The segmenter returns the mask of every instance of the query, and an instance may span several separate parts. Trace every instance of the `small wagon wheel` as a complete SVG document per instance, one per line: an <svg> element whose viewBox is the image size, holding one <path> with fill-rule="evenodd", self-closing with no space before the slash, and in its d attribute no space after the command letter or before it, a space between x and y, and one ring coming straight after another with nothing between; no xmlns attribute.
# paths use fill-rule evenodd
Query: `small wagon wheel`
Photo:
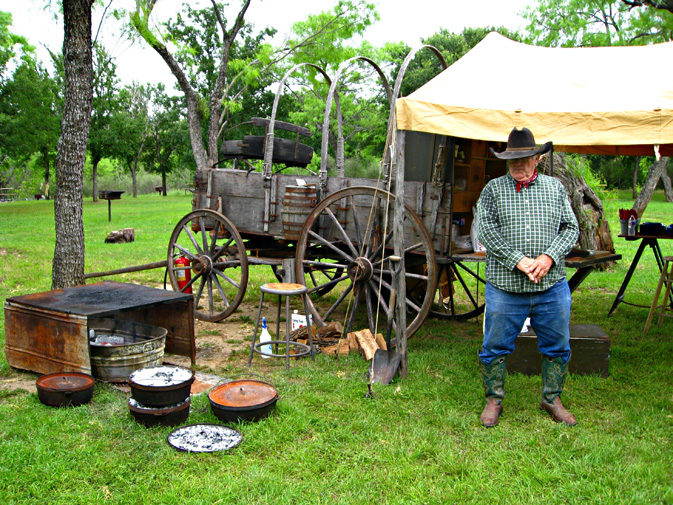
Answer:
<svg viewBox="0 0 673 505"><path fill-rule="evenodd" d="M392 318L393 330L397 328L395 320L395 307L390 307L390 296L393 280L393 266L389 260L393 253L394 231L393 220L394 196L387 192L369 187L355 187L342 190L323 199L309 215L299 238L295 265L297 281L309 287L308 307L318 325L324 325L330 320L342 320L346 331L368 328L374 333L379 328L385 328L388 317ZM436 276L435 251L429 235L419 216L406 206L403 226L405 237L405 265L407 285L413 283L415 296L407 296L406 305L410 314L407 318L407 336L411 336L420 326L429 313L432 301ZM311 287L316 272L320 273L322 281ZM329 296L320 295L329 290Z"/></svg>
<svg viewBox="0 0 673 505"><path fill-rule="evenodd" d="M485 279L479 269L480 262L458 261L451 259L447 262L443 262L438 265L438 274L436 294L431 309L430 316L442 319L452 319L458 321L464 321L479 316L484 312L485 304L484 290L485 286Z"/></svg>
<svg viewBox="0 0 673 505"><path fill-rule="evenodd" d="M194 311L196 318L206 321L219 321L226 318L234 312L242 300L247 286L248 274L248 263L244 242L235 227L224 215L211 210L204 209L191 212L182 218L176 226L172 233L168 250L168 272L173 290L194 293ZM185 281L185 276L192 278Z"/></svg>

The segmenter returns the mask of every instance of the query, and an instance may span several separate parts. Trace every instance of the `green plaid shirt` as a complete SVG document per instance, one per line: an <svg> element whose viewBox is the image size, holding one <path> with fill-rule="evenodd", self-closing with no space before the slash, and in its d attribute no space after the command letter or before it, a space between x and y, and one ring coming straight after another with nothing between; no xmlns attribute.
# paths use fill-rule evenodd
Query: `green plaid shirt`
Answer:
<svg viewBox="0 0 673 505"><path fill-rule="evenodd" d="M515 181L509 173L489 182L482 192L477 205L478 233L479 239L486 248L486 280L498 288L510 292L538 292L547 290L566 275L564 259L575 243L579 234L579 228L564 187L558 180L541 174L527 187L523 187L517 194ZM524 274L515 267L524 256L535 258L544 253L553 259L554 264L537 285Z"/></svg>

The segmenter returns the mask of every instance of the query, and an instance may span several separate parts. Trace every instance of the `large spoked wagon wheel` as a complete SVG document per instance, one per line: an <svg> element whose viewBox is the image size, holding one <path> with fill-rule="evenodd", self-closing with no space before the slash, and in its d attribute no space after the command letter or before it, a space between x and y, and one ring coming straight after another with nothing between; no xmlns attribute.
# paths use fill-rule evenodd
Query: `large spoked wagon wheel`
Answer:
<svg viewBox="0 0 673 505"><path fill-rule="evenodd" d="M226 318L234 312L242 300L247 286L248 274L248 264L244 242L233 224L223 214L210 210L204 209L194 211L183 217L176 226L171 236L168 252L168 272L173 290L193 293L195 318L206 321L219 321Z"/></svg>
<svg viewBox="0 0 673 505"><path fill-rule="evenodd" d="M397 263L391 260L395 235L393 223L394 207L394 196L387 192L369 187L354 187L339 191L323 199L312 211L303 227L298 243L295 269L297 281L309 287L308 308L319 326L334 320L341 322L347 332L368 328L373 332L386 333L387 321L391 317L393 332L397 331L395 308L390 306L391 291ZM436 266L434 248L426 228L416 213L406 206L404 220L406 286L413 285L413 296L407 296L407 337L412 336L430 312L436 277Z"/></svg>
<svg viewBox="0 0 673 505"><path fill-rule="evenodd" d="M472 262L451 260L438 265L438 276L436 294L433 301L430 315L437 318L464 321L479 316L484 312L485 304L485 280L483 276L483 265L479 262Z"/></svg>

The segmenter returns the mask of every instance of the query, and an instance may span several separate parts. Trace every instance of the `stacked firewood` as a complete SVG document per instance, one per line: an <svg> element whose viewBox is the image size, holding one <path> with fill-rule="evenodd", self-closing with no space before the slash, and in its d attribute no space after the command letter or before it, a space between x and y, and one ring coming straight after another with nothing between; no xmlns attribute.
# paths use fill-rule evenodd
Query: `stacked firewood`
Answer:
<svg viewBox="0 0 673 505"><path fill-rule="evenodd" d="M343 335L343 327L340 323L335 321L328 324L322 327L311 326L313 338L313 345L316 351L330 355L347 355L351 352L360 352L368 362L373 356L377 349L387 350L385 341L381 333L375 335L368 329L348 333L344 338ZM291 332L291 340L308 345L309 341L307 327L302 327Z"/></svg>

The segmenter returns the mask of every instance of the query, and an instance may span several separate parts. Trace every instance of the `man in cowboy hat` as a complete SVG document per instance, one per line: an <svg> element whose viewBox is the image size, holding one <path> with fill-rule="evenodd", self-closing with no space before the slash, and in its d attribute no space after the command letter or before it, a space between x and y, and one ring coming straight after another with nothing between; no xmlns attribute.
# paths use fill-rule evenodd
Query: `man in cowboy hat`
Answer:
<svg viewBox="0 0 673 505"><path fill-rule="evenodd" d="M576 419L563 406L560 399L570 356L569 326L571 298L565 272L564 258L578 239L579 228L564 187L558 180L538 173L536 169L541 154L551 151L551 141L537 148L532 132L526 128L514 128L510 133L505 152L491 154L508 161L508 174L492 180L485 187L478 201L478 238L486 248L486 280L483 346L479 352L479 361L487 403L481 415L481 423L487 427L497 426L502 409L507 355L513 352L515 340L528 318L538 338L538 347L542 355L542 396L540 408L549 412L555 421L574 426Z"/></svg>

